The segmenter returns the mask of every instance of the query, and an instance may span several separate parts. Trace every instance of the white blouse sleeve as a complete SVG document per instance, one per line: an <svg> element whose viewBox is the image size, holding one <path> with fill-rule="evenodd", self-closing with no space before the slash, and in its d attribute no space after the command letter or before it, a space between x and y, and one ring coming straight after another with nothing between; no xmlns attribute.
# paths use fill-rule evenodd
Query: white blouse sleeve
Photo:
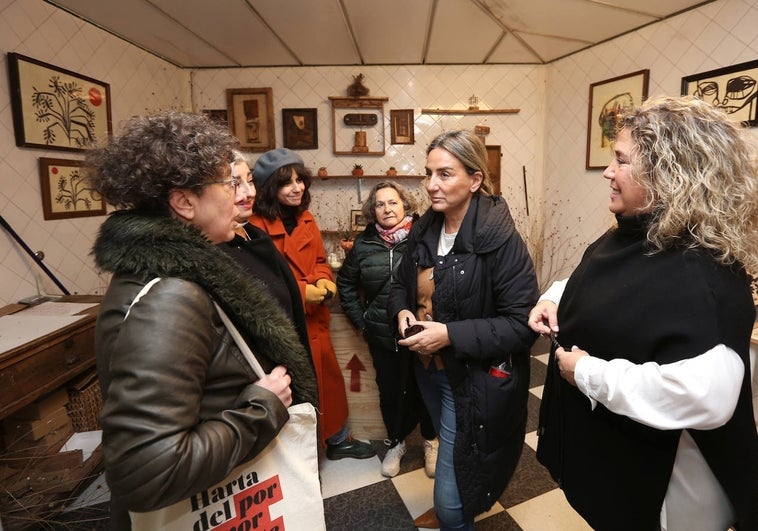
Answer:
<svg viewBox="0 0 758 531"><path fill-rule="evenodd" d="M574 374L578 389L591 399L593 410L597 401L616 414L623 415L643 424L660 429L714 429L726 423L732 416L736 406L745 369L737 353L721 343L706 352L693 358L662 365L652 362L636 364L624 359L604 360L590 356L583 357L577 362Z"/></svg>
<svg viewBox="0 0 758 531"><path fill-rule="evenodd" d="M553 302L558 305L562 296L564 290L568 279L564 279L562 280L554 281L551 285L545 292L542 296L539 297L538 301L548 300Z"/></svg>

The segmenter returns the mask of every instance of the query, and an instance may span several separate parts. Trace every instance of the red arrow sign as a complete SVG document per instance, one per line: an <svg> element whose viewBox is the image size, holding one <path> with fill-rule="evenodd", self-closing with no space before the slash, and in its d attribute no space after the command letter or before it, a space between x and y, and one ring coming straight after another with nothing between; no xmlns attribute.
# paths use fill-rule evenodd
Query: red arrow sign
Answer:
<svg viewBox="0 0 758 531"><path fill-rule="evenodd" d="M365 371L366 369L364 365L355 353L346 366L347 369L351 371L350 386L350 391L355 392L360 392L361 386L360 371Z"/></svg>

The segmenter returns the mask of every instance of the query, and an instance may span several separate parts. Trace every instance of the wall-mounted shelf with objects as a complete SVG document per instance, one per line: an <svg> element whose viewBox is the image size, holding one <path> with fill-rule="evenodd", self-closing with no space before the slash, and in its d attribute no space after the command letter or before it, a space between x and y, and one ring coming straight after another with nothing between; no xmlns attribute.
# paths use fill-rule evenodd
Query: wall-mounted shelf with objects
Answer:
<svg viewBox="0 0 758 531"><path fill-rule="evenodd" d="M421 109L421 114L435 114L458 115L474 115L497 114L515 114L520 112L520 109L513 108L515 109Z"/></svg>
<svg viewBox="0 0 758 531"><path fill-rule="evenodd" d="M340 179L355 179L359 180L364 179L418 179L420 180L426 177L423 175L395 175L391 176L387 175L363 175L359 176L349 175L334 175L320 176L314 175L311 179L317 180Z"/></svg>
<svg viewBox="0 0 758 531"><path fill-rule="evenodd" d="M385 154L384 111L384 103L389 99L385 97L330 97L333 119L333 155L365 155L380 156Z"/></svg>

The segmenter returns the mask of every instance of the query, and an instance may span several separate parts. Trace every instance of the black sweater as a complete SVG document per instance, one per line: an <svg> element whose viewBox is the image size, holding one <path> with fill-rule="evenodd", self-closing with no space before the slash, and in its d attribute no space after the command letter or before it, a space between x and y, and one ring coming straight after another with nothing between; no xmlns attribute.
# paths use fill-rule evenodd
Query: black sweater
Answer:
<svg viewBox="0 0 758 531"><path fill-rule="evenodd" d="M567 284L559 305L560 343L565 346L578 345L593 356L607 360L621 358L640 364L650 361L663 365L696 356L721 343L736 351L745 365L745 376L734 416L723 426L713 430L688 430L736 509L741 529L758 529L758 438L754 424L750 386L749 343L755 312L744 269L719 266L705 251L672 249L650 255L646 240L647 218L618 218L619 226L591 244ZM540 420L546 430L539 439L538 456L561 484L570 503L596 530L656 530L681 434L680 430L657 430L611 412L599 404L591 411L589 401L578 389L559 378L547 380L544 399L551 401L559 394L558 412Z"/></svg>

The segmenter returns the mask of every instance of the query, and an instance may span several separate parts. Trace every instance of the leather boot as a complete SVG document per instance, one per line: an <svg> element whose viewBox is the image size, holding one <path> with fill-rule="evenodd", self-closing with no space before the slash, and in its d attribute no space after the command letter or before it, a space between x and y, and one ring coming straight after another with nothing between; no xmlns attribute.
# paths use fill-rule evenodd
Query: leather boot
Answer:
<svg viewBox="0 0 758 531"><path fill-rule="evenodd" d="M424 513L415 519L414 519L413 523L417 528L432 529L439 529L440 525L439 521L436 515L436 512L434 506Z"/></svg>

